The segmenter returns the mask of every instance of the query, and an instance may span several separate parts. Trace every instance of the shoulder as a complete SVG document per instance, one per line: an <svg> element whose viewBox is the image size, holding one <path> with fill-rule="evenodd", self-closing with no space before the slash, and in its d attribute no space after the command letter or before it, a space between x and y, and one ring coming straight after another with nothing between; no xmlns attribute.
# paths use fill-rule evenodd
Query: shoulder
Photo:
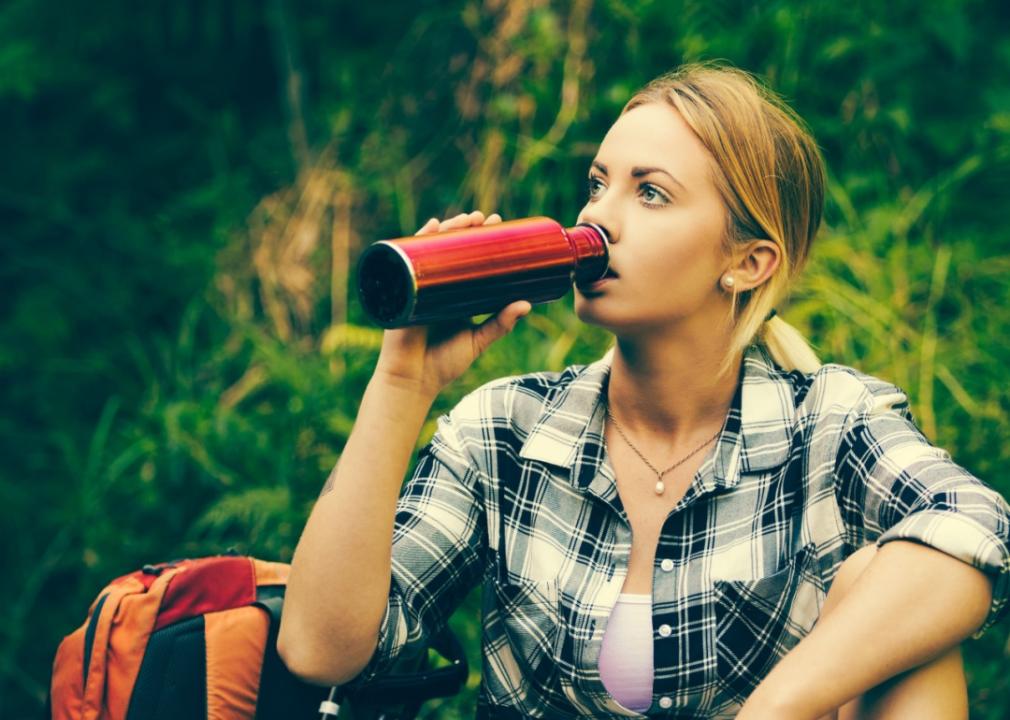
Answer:
<svg viewBox="0 0 1010 720"><path fill-rule="evenodd" d="M809 400L807 406L820 410L829 409L849 415L873 414L884 411L892 410L900 414L907 414L909 407L907 394L895 384L884 379L871 375L849 366L829 362L807 377Z"/></svg>
<svg viewBox="0 0 1010 720"><path fill-rule="evenodd" d="M894 383L849 366L835 363L826 363L813 372L805 373L798 370L786 371L776 363L764 347L756 347L747 355L744 379L744 403L751 415L763 417L770 414L770 410L761 411L756 405L768 408L781 407L785 418L791 416L808 427L823 420L836 422L889 411L910 418L907 394Z"/></svg>
<svg viewBox="0 0 1010 720"><path fill-rule="evenodd" d="M560 371L543 371L499 378L486 383L465 395L450 412L451 419L460 428L483 426L491 422L505 423L518 428L527 428L536 422L547 408L579 378L586 365L572 365Z"/></svg>
<svg viewBox="0 0 1010 720"><path fill-rule="evenodd" d="M545 371L500 378L484 384L466 395L449 412L438 419L438 431L433 439L435 445L451 445L473 468L492 475L502 472L502 463L517 461L522 456L524 444L538 432L557 442L561 436L572 437L578 427L582 427L589 419L592 391L588 377L598 378L598 373L587 373L585 369L599 366L573 365L561 371Z"/></svg>

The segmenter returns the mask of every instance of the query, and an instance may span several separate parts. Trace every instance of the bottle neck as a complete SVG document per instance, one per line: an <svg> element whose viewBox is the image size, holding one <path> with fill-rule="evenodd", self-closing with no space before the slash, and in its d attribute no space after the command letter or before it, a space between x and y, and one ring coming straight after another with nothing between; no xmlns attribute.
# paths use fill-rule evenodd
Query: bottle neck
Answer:
<svg viewBox="0 0 1010 720"><path fill-rule="evenodd" d="M578 284L585 284L593 282L603 277L607 271L609 260L609 239L605 231L600 226L593 224L580 224L565 230L574 251L576 263L574 280Z"/></svg>

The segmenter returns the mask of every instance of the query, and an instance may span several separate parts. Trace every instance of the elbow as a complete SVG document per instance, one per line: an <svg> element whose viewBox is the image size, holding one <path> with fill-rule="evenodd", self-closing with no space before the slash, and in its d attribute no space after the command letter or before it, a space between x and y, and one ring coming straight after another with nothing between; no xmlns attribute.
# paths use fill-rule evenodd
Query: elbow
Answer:
<svg viewBox="0 0 1010 720"><path fill-rule="evenodd" d="M319 686L339 686L347 683L359 675L370 660L376 649L377 637L368 642L349 642L347 638L322 643L306 634L298 633L282 620L278 635L276 649L281 661L290 672L302 681Z"/></svg>

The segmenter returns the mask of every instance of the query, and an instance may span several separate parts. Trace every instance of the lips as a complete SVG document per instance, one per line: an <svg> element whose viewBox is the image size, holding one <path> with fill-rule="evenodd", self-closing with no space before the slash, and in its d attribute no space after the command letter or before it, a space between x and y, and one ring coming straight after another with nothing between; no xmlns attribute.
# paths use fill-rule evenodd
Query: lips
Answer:
<svg viewBox="0 0 1010 720"><path fill-rule="evenodd" d="M601 291L601 287L609 280L617 279L620 275L609 266L604 275L594 281L584 284L580 284L576 287L584 294L589 293L594 295Z"/></svg>

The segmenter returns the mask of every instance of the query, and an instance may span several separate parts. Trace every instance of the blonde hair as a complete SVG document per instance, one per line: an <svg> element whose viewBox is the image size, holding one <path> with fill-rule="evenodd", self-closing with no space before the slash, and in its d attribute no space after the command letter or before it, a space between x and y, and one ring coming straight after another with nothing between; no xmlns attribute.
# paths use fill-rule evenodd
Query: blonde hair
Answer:
<svg viewBox="0 0 1010 720"><path fill-rule="evenodd" d="M782 259L771 277L759 286L743 293L732 290L731 321L734 326L730 347L720 372L728 371L737 357L756 341L764 345L782 368L810 373L822 365L801 333L778 316L768 317L804 265L821 220L826 182L824 167L817 145L802 120L776 95L743 70L712 64L691 64L657 78L631 97L621 114L646 103L665 102L676 109L715 159L715 182L728 210L727 252L756 239L769 239L777 245Z"/></svg>

